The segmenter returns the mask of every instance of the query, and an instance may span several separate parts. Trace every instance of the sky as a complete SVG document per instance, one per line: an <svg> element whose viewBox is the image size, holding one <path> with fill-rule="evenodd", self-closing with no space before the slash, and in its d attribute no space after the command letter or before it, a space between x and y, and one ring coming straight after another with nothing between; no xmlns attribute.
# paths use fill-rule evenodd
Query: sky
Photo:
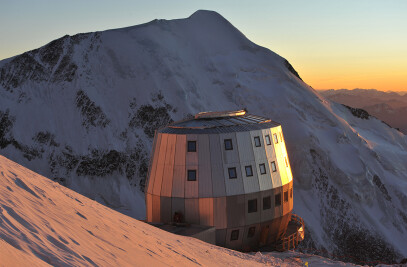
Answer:
<svg viewBox="0 0 407 267"><path fill-rule="evenodd" d="M189 17L195 10L204 9L217 11L228 20L252 41L277 53L288 60L294 67L305 82L316 89L329 89L354 88L375 89L387 91L407 91L407 0L256 0L207 0L203 1L161 0L148 1L78 0L63 1L59 0L0 0L0 60L11 57L41 46L66 34L73 35L77 33L97 31L136 25L156 19L172 19Z"/></svg>

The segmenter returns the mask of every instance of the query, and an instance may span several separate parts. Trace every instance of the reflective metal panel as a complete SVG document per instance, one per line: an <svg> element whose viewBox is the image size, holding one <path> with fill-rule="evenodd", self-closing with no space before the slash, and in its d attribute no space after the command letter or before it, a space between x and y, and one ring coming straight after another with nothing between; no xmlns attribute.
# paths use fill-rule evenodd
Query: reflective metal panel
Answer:
<svg viewBox="0 0 407 267"><path fill-rule="evenodd" d="M209 135L198 135L198 149L199 167L198 165L199 177L198 184L199 196L204 198L213 196L212 182L211 163L210 150Z"/></svg>
<svg viewBox="0 0 407 267"><path fill-rule="evenodd" d="M165 159L164 164L164 168L163 179L162 183L161 196L165 196L170 197L172 196L173 174L174 162L175 155L176 141L176 135L172 134L169 134L167 138L167 146Z"/></svg>
<svg viewBox="0 0 407 267"><path fill-rule="evenodd" d="M152 222L160 222L161 216L160 211L161 209L160 196L152 195Z"/></svg>
<svg viewBox="0 0 407 267"><path fill-rule="evenodd" d="M239 162L239 157L238 146L237 142L236 135L235 133L226 133L222 134L219 134L221 148L222 154L222 159L224 164L228 164L237 163ZM225 140L229 140L228 139L232 140L232 144L233 148L230 150L225 150Z"/></svg>
<svg viewBox="0 0 407 267"><path fill-rule="evenodd" d="M151 169L149 173L149 179L147 183L147 191L148 193L152 193L153 191L157 165L158 161L158 156L160 152L160 148L161 138L162 134L155 133L157 134L155 142L154 152L151 164Z"/></svg>
<svg viewBox="0 0 407 267"><path fill-rule="evenodd" d="M226 204L226 197L220 197L218 198L214 198L214 222L216 229L222 229L227 227L227 223Z"/></svg>
<svg viewBox="0 0 407 267"><path fill-rule="evenodd" d="M183 218L185 221L185 199L183 198L174 198L174 196L171 200L172 220L173 220L174 215L177 211L177 213L181 213L184 218Z"/></svg>
<svg viewBox="0 0 407 267"><path fill-rule="evenodd" d="M170 223L172 220L171 198L167 197L161 197L160 200L161 200L160 213L160 222L166 223Z"/></svg>
<svg viewBox="0 0 407 267"><path fill-rule="evenodd" d="M157 167L155 177L153 190L153 194L159 196L161 193L161 188L163 175L164 169L164 164L166 152L167 144L168 134L162 134L161 137L159 152L157 160Z"/></svg>
<svg viewBox="0 0 407 267"><path fill-rule="evenodd" d="M214 226L214 205L213 198L201 198L200 197L199 202L200 223L202 225L210 226Z"/></svg>
<svg viewBox="0 0 407 267"><path fill-rule="evenodd" d="M227 218L228 228L244 226L245 224L245 196L243 195L240 195L236 196L228 196L226 200L227 202Z"/></svg>
<svg viewBox="0 0 407 267"><path fill-rule="evenodd" d="M172 193L172 197L184 197L185 193L185 189L186 173L185 175L186 170L185 166L186 154L186 136L184 135L177 135L176 138L175 154L174 163L173 176Z"/></svg>
<svg viewBox="0 0 407 267"><path fill-rule="evenodd" d="M198 224L200 223L199 208L199 199L195 198L197 199L185 199L185 220L187 223L194 224Z"/></svg>
<svg viewBox="0 0 407 267"><path fill-rule="evenodd" d="M230 164L224 164L224 175L226 190L226 194L227 196L244 194L244 189L242 175L239 163L234 163ZM230 177L229 172L229 168L236 168L236 173L237 177L232 179Z"/></svg>
<svg viewBox="0 0 407 267"><path fill-rule="evenodd" d="M260 192L256 192L258 193L253 193L244 195L245 199L245 225L252 224L260 223L261 219L261 201ZM254 199L257 205L256 210L255 212L249 212L249 201L253 201Z"/></svg>

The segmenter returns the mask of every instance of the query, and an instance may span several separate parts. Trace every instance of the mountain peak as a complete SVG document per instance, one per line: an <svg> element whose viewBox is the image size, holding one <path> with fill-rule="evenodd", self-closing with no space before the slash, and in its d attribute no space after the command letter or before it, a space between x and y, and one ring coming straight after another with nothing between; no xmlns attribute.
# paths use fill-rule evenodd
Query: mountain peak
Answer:
<svg viewBox="0 0 407 267"><path fill-rule="evenodd" d="M209 10L198 10L194 12L189 18L220 18L224 19L224 17L215 11Z"/></svg>

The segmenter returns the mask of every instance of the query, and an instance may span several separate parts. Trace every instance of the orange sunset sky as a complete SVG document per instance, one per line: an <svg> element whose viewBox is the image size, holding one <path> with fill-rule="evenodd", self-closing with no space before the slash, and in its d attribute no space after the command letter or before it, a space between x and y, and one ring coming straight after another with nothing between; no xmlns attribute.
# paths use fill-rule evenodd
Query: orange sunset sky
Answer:
<svg viewBox="0 0 407 267"><path fill-rule="evenodd" d="M199 9L215 10L227 19L255 43L266 47L286 58L294 67L306 83L317 89L359 88L398 91L407 91L407 0L345 0L337 1L315 0L306 1L300 0L279 1L275 0L239 1L226 0L188 1L179 0L167 1L162 0L152 1L117 1L101 0L96 2L75 0L67 1L40 0L36 1L22 1L0 0L0 60L10 57L41 46L64 35L131 26L147 22L156 18L171 19L187 17Z"/></svg>

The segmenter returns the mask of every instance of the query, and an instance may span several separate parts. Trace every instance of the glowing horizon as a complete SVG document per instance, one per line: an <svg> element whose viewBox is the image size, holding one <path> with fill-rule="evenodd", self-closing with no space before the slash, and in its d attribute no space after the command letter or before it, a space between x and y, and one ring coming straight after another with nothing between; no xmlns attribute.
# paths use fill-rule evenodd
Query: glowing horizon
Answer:
<svg viewBox="0 0 407 267"><path fill-rule="evenodd" d="M8 25L0 28L0 60L14 56L39 47L66 34L73 35L77 33L98 31L141 24L157 18L169 19L186 18L199 9L215 10L228 20L252 41L277 53L288 60L306 83L316 89L351 89L355 88L374 89L385 91L407 91L407 24L405 13L407 9L407 1L393 0L325 1L321 0L307 1L293 0L284 2L275 0L242 1L238 3L230 0L219 1L209 0L204 2L175 0L170 2L161 0L153 3L125 0L118 5L106 0L101 0L96 4L75 0L68 2L58 2L50 0L22 1L0 0L0 25Z"/></svg>

